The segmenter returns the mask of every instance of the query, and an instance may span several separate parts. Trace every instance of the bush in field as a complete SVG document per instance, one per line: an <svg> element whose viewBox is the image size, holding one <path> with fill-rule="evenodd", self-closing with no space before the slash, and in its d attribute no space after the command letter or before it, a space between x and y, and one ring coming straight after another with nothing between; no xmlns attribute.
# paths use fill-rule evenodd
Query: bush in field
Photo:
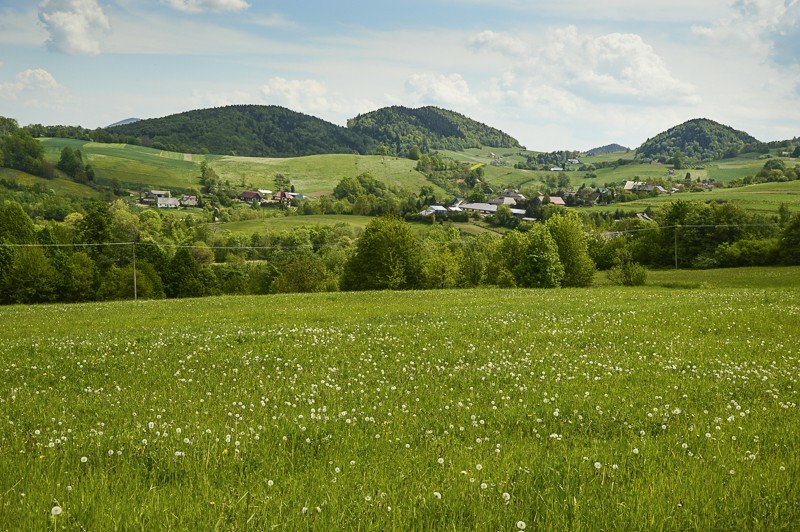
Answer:
<svg viewBox="0 0 800 532"><path fill-rule="evenodd" d="M761 266L772 265L778 263L779 249L780 243L778 239L764 239L760 240L742 240L732 243L724 243L717 247L714 253L714 258L720 267Z"/></svg>
<svg viewBox="0 0 800 532"><path fill-rule="evenodd" d="M423 286L430 289L454 288L460 285L462 277L461 271L464 256L462 239L458 229L451 227L446 228L438 227L431 230L422 243L423 253L423 264L422 268Z"/></svg>
<svg viewBox="0 0 800 532"><path fill-rule="evenodd" d="M529 247L529 234L516 231L507 231L501 238L488 242L489 256L486 271L486 283L506 287L513 287L518 285L514 271L521 262Z"/></svg>
<svg viewBox="0 0 800 532"><path fill-rule="evenodd" d="M278 293L313 292L327 291L330 283L328 272L324 261L319 254L304 250L289 254L280 263L278 268L280 272L272 285L272 291Z"/></svg>
<svg viewBox="0 0 800 532"><path fill-rule="evenodd" d="M626 250L622 250L618 255L615 266L607 272L608 278L613 284L627 286L640 286L645 284L647 275L647 269L642 265L634 261L630 252Z"/></svg>
<svg viewBox="0 0 800 532"><path fill-rule="evenodd" d="M97 294L98 299L105 300L113 300L134 299L134 295L139 299L163 299L165 295L161 280L153 267L146 262L140 261L136 263L135 282L133 265L121 267L113 266L108 270L104 277Z"/></svg>
<svg viewBox="0 0 800 532"><path fill-rule="evenodd" d="M564 215L551 217L545 224L557 247L558 256L563 267L563 278L560 285L567 287L583 287L590 286L593 280L596 268L594 262L588 253L588 239L583 225L577 215L572 213Z"/></svg>
<svg viewBox="0 0 800 532"><path fill-rule="evenodd" d="M412 289L420 287L422 270L421 265L421 247L415 236L406 222L394 216L383 216L374 219L367 225L359 240L358 247L345 266L341 289L348 290Z"/></svg>
<svg viewBox="0 0 800 532"><path fill-rule="evenodd" d="M5 275L3 290L6 299L13 303L36 303L53 301L56 297L56 288L58 281L58 272L45 254L42 248L36 247L23 247L16 251L13 262L9 270Z"/></svg>
<svg viewBox="0 0 800 532"><path fill-rule="evenodd" d="M514 274L518 285L522 287L541 288L553 288L561 286L562 282L565 277L565 270L559 258L559 251L556 243L545 225L537 224L527 233L528 245L519 263L514 269Z"/></svg>
<svg viewBox="0 0 800 532"><path fill-rule="evenodd" d="M784 227L782 232L780 244L780 252L782 261L787 264L800 264L800 214L795 214Z"/></svg>

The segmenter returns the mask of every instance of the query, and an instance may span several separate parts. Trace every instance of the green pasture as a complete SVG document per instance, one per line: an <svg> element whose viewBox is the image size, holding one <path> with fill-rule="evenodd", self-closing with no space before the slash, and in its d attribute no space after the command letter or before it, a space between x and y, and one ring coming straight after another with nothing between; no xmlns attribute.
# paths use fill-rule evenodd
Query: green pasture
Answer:
<svg viewBox="0 0 800 532"><path fill-rule="evenodd" d="M341 154L333 154L281 159L273 158L255 158L226 156L212 159L210 163L219 176L238 185L243 179L249 188L261 188L272 189L274 185L274 177L278 174L282 174L291 181L297 191L310 195L330 193L343 177L355 177L364 173L370 173L389 186L400 187L416 193L421 187L432 184L423 175L416 171L416 161L397 157L365 156ZM436 187L438 192L443 192Z"/></svg>
<svg viewBox="0 0 800 532"><path fill-rule="evenodd" d="M84 155L84 162L91 164L96 174L96 181L102 184L109 184L113 180L117 180L124 186L135 190L142 189L163 189L184 190L190 188L199 188L199 162L185 161L183 154L124 144L108 144L88 142L71 139L46 138L40 140L45 148L47 159L56 164L64 146L69 146L74 149L80 149ZM203 157L195 155L192 159L200 159Z"/></svg>
<svg viewBox="0 0 800 532"><path fill-rule="evenodd" d="M88 186L76 183L70 180L62 179L55 179L49 180L20 171L4 167L0 167L0 178L11 182L29 186L39 185L45 190L51 191L58 196L64 196L82 199L96 199L102 196L100 193Z"/></svg>
<svg viewBox="0 0 800 532"><path fill-rule="evenodd" d="M711 269L703 270L653 270L648 272L647 285L659 286L670 288L700 288L713 289L746 288L771 289L800 288L800 267L754 267L746 268Z"/></svg>
<svg viewBox="0 0 800 532"><path fill-rule="evenodd" d="M794 530L800 522L800 346L800 276L777 268L779 278L766 283L762 272L687 272L709 277L695 285L651 271L654 287L544 290L479 290L311 294L0 307L0 344L0 366L6 385L0 391L0 512L5 529L162 529L577 530ZM735 289L715 284L715 276L732 278Z"/></svg>
<svg viewBox="0 0 800 532"><path fill-rule="evenodd" d="M612 212L619 210L627 212L641 212L649 207L656 208L667 202L679 200L694 201L727 201L735 203L748 210L762 214L776 215L781 204L785 204L791 212L800 212L800 180L780 183L766 183L734 188L716 188L705 192L691 193L668 194L645 198L633 201L591 207L592 210L600 210Z"/></svg>

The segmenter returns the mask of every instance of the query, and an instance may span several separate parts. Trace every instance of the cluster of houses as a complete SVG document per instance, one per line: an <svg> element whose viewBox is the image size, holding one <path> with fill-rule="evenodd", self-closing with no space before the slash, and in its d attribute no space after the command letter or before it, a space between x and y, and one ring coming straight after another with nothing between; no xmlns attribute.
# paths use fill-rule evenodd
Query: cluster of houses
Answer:
<svg viewBox="0 0 800 532"><path fill-rule="evenodd" d="M172 197L170 191L151 190L139 198L139 202L144 205L154 206L158 208L164 208L171 209L181 207L195 207L199 204L197 196L191 195L183 195L180 197Z"/></svg>
<svg viewBox="0 0 800 532"><path fill-rule="evenodd" d="M275 192L263 189L259 189L255 191L245 191L240 194L238 199L243 202L252 204L261 205L272 203L277 203L288 204L294 199L300 199L304 197L303 195L299 193L283 191Z"/></svg>
<svg viewBox="0 0 800 532"><path fill-rule="evenodd" d="M639 192L663 194L668 194L680 191L676 187L669 190L660 185L650 185L644 182L636 181L632 181L628 180L623 187L623 191L628 192Z"/></svg>
<svg viewBox="0 0 800 532"><path fill-rule="evenodd" d="M482 216L495 214L500 206L504 205L508 206L512 215L520 218L524 218L526 214L525 209L514 208L519 201L525 201L528 199L517 190L506 190L499 196L491 199L487 202L482 202L466 203L463 199L457 198L453 204L447 207L440 205L432 205L419 213L419 215L428 216L439 214L457 212L475 212ZM565 202L563 198L556 196L549 196L539 195L538 200L544 204L548 200L550 204L556 205L565 206Z"/></svg>
<svg viewBox="0 0 800 532"><path fill-rule="evenodd" d="M194 207L198 206L198 197L194 195L183 195L179 197L172 197L171 191L151 190L140 196L139 201L140 204L159 208L172 209L180 207ZM262 205L274 203L290 204L293 199L303 198L303 194L282 191L278 192L273 192L269 190L259 190L255 191L246 191L241 193L238 198L242 202L253 204Z"/></svg>

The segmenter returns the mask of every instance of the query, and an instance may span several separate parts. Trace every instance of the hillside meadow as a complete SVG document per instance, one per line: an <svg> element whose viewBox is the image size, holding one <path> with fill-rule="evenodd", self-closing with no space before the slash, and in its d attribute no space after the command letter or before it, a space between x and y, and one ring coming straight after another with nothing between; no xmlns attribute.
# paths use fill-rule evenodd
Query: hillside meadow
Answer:
<svg viewBox="0 0 800 532"><path fill-rule="evenodd" d="M800 522L800 412L797 407L800 372L800 270L783 267L764 277L765 270L717 270L715 280L730 275L734 289L657 272L657 282L646 287L543 290L477 290L318 294L1 307L0 352L0 370L6 383L0 398L0 521L7 529L386 529L508 530L533 529L713 529L796 530Z"/></svg>
<svg viewBox="0 0 800 532"><path fill-rule="evenodd" d="M665 203L679 199L695 201L707 201L732 202L749 211L767 215L777 215L780 204L785 204L790 212L800 212L800 181L765 183L733 188L717 188L702 192L673 195L663 195L638 199L633 201L594 206L591 209L607 211L641 212L649 208L657 208Z"/></svg>
<svg viewBox="0 0 800 532"><path fill-rule="evenodd" d="M243 182L250 189L273 188L275 175L282 174L302 193L314 195L330 193L343 177L371 173L390 186L395 186L417 191L424 185L431 185L424 176L415 170L416 163L406 158L337 154L287 158L261 158L177 153L124 144L103 144L71 139L41 138L48 160L56 164L62 149L66 146L84 152L86 161L95 169L98 183L109 184L113 179L132 189L151 188L181 190L200 187L200 163L206 160L223 180L227 180L237 187ZM438 193L442 190L432 185Z"/></svg>

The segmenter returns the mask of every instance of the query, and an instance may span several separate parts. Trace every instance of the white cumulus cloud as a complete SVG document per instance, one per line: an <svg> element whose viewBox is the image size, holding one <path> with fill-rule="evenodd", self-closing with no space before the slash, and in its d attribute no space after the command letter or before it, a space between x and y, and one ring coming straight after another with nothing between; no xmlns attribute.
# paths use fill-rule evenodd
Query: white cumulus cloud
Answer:
<svg viewBox="0 0 800 532"><path fill-rule="evenodd" d="M719 19L712 25L691 27L693 34L710 42L741 47L743 52L757 52L779 65L791 65L800 63L800 0L731 0L728 15Z"/></svg>
<svg viewBox="0 0 800 532"><path fill-rule="evenodd" d="M169 5L176 10L188 13L198 13L210 11L214 12L237 11L247 10L251 6L244 0L165 0Z"/></svg>
<svg viewBox="0 0 800 532"><path fill-rule="evenodd" d="M479 51L491 51L513 57L521 56L528 53L529 45L523 40L504 32L496 32L489 30L485 30L472 37L469 42L470 47Z"/></svg>
<svg viewBox="0 0 800 532"><path fill-rule="evenodd" d="M438 104L455 107L472 106L477 103L477 98L471 92L467 82L459 73L453 73L449 75L425 73L427 74L414 74L407 80L406 85L407 92L412 99L421 104Z"/></svg>
<svg viewBox="0 0 800 532"><path fill-rule="evenodd" d="M514 81L504 84L514 95L531 94L535 87L556 100L566 109L575 109L575 98L597 103L607 102L661 105L698 103L693 86L674 77L664 61L640 35L629 33L612 33L596 36L579 32L575 25L550 30L526 42L517 37L485 31L472 38L469 43L474 48L500 52L510 57L506 68L514 74ZM520 101L541 101L530 96Z"/></svg>
<svg viewBox="0 0 800 532"><path fill-rule="evenodd" d="M17 74L13 81L0 83L0 98L7 100L16 100L20 98L32 97L33 98L44 93L57 93L62 87L49 72L40 68L26 70Z"/></svg>
<svg viewBox="0 0 800 532"><path fill-rule="evenodd" d="M69 54L98 54L101 50L101 40L110 29L110 23L101 6L94 0L44 0L39 6L39 18L49 35L46 45L52 51L63 52Z"/></svg>

